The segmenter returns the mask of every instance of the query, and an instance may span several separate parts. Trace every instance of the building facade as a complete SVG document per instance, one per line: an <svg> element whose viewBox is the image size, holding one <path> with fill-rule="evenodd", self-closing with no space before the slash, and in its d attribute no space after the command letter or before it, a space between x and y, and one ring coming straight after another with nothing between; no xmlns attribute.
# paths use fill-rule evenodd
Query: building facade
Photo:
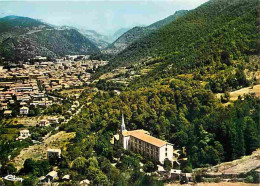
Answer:
<svg viewBox="0 0 260 186"><path fill-rule="evenodd" d="M50 159L51 157L60 158L61 158L61 149L48 149L47 152L47 158Z"/></svg>
<svg viewBox="0 0 260 186"><path fill-rule="evenodd" d="M27 107L24 107L20 108L20 113L21 115L25 115L29 114L29 108Z"/></svg>
<svg viewBox="0 0 260 186"><path fill-rule="evenodd" d="M151 160L159 162L163 164L166 159L170 160L172 162L174 158L173 153L173 145L167 142L154 137L150 135L150 133L144 130L139 130L127 131L126 129L123 114L122 116L122 123L119 135L119 144L123 146L124 149L133 151L151 159Z"/></svg>

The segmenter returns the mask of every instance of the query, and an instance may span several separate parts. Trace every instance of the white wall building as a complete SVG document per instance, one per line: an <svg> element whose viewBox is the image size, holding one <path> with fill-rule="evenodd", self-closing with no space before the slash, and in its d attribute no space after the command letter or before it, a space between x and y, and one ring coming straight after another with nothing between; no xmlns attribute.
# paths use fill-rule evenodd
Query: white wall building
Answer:
<svg viewBox="0 0 260 186"><path fill-rule="evenodd" d="M29 130L25 129L26 130L21 130L20 133L20 137L19 135L18 140L25 139L29 137L30 136L32 135L30 134Z"/></svg>
<svg viewBox="0 0 260 186"><path fill-rule="evenodd" d="M123 114L122 117L122 123L119 136L119 144L121 144L122 145L124 149L131 150L135 152L150 158L152 160L158 161L159 162L163 164L165 160L165 159L169 159L172 163L174 157L173 154L173 145L167 142L154 137L150 135L147 131L143 130L139 130L127 131L125 126Z"/></svg>
<svg viewBox="0 0 260 186"><path fill-rule="evenodd" d="M25 115L29 114L29 108L27 107L24 107L20 108L20 113L21 115Z"/></svg>

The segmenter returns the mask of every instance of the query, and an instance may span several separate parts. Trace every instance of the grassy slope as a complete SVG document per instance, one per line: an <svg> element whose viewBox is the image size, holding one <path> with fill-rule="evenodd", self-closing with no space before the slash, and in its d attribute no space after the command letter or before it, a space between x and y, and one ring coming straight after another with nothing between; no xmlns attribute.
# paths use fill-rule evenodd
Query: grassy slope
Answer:
<svg viewBox="0 0 260 186"><path fill-rule="evenodd" d="M22 150L18 156L14 158L14 163L16 168L19 170L22 168L23 164L26 159L31 158L37 160L42 159L46 159L47 157L47 151L48 149L57 148L65 148L65 147L69 142L69 140L75 137L75 133L67 133L63 131L51 136L45 140L42 144L37 144L33 145L28 148Z"/></svg>

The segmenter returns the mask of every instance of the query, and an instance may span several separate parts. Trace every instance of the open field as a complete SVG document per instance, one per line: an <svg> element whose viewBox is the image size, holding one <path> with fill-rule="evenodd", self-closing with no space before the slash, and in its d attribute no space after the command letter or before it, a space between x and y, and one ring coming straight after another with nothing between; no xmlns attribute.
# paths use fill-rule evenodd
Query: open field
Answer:
<svg viewBox="0 0 260 186"><path fill-rule="evenodd" d="M245 94L254 94L258 97L260 97L260 84L256 85L252 86L254 87L247 87L231 92L230 93L230 100L231 101L227 103L225 104L230 104L230 102L232 102L232 101L236 101L237 100L239 96L243 96ZM222 97L220 96L225 94L222 93L218 93L217 96L218 98Z"/></svg>
<svg viewBox="0 0 260 186"><path fill-rule="evenodd" d="M20 169L21 169L25 160L29 158L36 159L34 160L46 159L47 157L47 149L56 148L58 148L63 149L69 142L69 140L75 137L75 133L66 133L65 131L61 131L56 134L51 136L45 140L44 141L42 144L37 144L33 145L28 148L23 149L18 156L14 158L13 162L18 171Z"/></svg>
<svg viewBox="0 0 260 186"><path fill-rule="evenodd" d="M18 136L19 130L20 129L14 128L6 128L2 131L4 132L0 135L0 140L9 140L7 141L12 140L16 140L14 139Z"/></svg>
<svg viewBox="0 0 260 186"><path fill-rule="evenodd" d="M29 117L19 117L13 118L12 123L14 125L19 125L21 124L25 126L36 126L39 122L40 120L45 119L56 117L57 117L59 116L55 116L51 115L53 116L43 115L45 116Z"/></svg>
<svg viewBox="0 0 260 186"><path fill-rule="evenodd" d="M128 70L124 68L120 68L113 71L114 72L109 72L104 74L99 77L99 79L110 79L116 76L117 75L121 74L122 73L126 73Z"/></svg>
<svg viewBox="0 0 260 186"><path fill-rule="evenodd" d="M206 169L206 168L204 169L206 174L213 175L225 174L230 175L230 174L234 175L242 173L245 173L258 168L260 167L260 149L258 149L252 153L252 155L242 157L241 159L236 160L229 162L225 162L215 166Z"/></svg>
<svg viewBox="0 0 260 186"><path fill-rule="evenodd" d="M69 97L73 96L77 94L81 94L84 90L85 89L65 89L63 90L59 93L63 96L65 96Z"/></svg>
<svg viewBox="0 0 260 186"><path fill-rule="evenodd" d="M166 186L259 186L259 184L244 183L242 182L227 182L211 183L207 183L203 182L205 183L198 183L194 184L196 183L186 184L176 184L174 183L170 184L166 184Z"/></svg>

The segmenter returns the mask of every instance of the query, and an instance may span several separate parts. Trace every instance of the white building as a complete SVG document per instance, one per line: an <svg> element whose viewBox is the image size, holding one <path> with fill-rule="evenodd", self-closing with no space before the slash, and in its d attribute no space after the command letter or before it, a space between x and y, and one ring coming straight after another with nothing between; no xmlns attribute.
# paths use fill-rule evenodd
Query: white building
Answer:
<svg viewBox="0 0 260 186"><path fill-rule="evenodd" d="M165 159L169 159L172 163L174 157L173 154L173 145L167 142L151 136L147 131L143 130L139 130L127 131L125 126L123 114L122 117L122 123L120 132L119 137L119 144L123 146L124 149L131 150L135 152L145 156L151 159L159 162L163 164L165 160Z"/></svg>
<svg viewBox="0 0 260 186"><path fill-rule="evenodd" d="M57 180L58 178L58 173L56 171L52 171L48 173L45 177L43 176L39 179L41 184L48 183L50 184L51 182Z"/></svg>
<svg viewBox="0 0 260 186"><path fill-rule="evenodd" d="M21 130L20 133L20 137L19 135L18 139L25 139L29 137L30 136L32 135L28 132L30 131L26 129L25 130Z"/></svg>
<svg viewBox="0 0 260 186"><path fill-rule="evenodd" d="M20 114L23 115L27 115L29 112L29 108L27 107L21 107L20 110Z"/></svg>

